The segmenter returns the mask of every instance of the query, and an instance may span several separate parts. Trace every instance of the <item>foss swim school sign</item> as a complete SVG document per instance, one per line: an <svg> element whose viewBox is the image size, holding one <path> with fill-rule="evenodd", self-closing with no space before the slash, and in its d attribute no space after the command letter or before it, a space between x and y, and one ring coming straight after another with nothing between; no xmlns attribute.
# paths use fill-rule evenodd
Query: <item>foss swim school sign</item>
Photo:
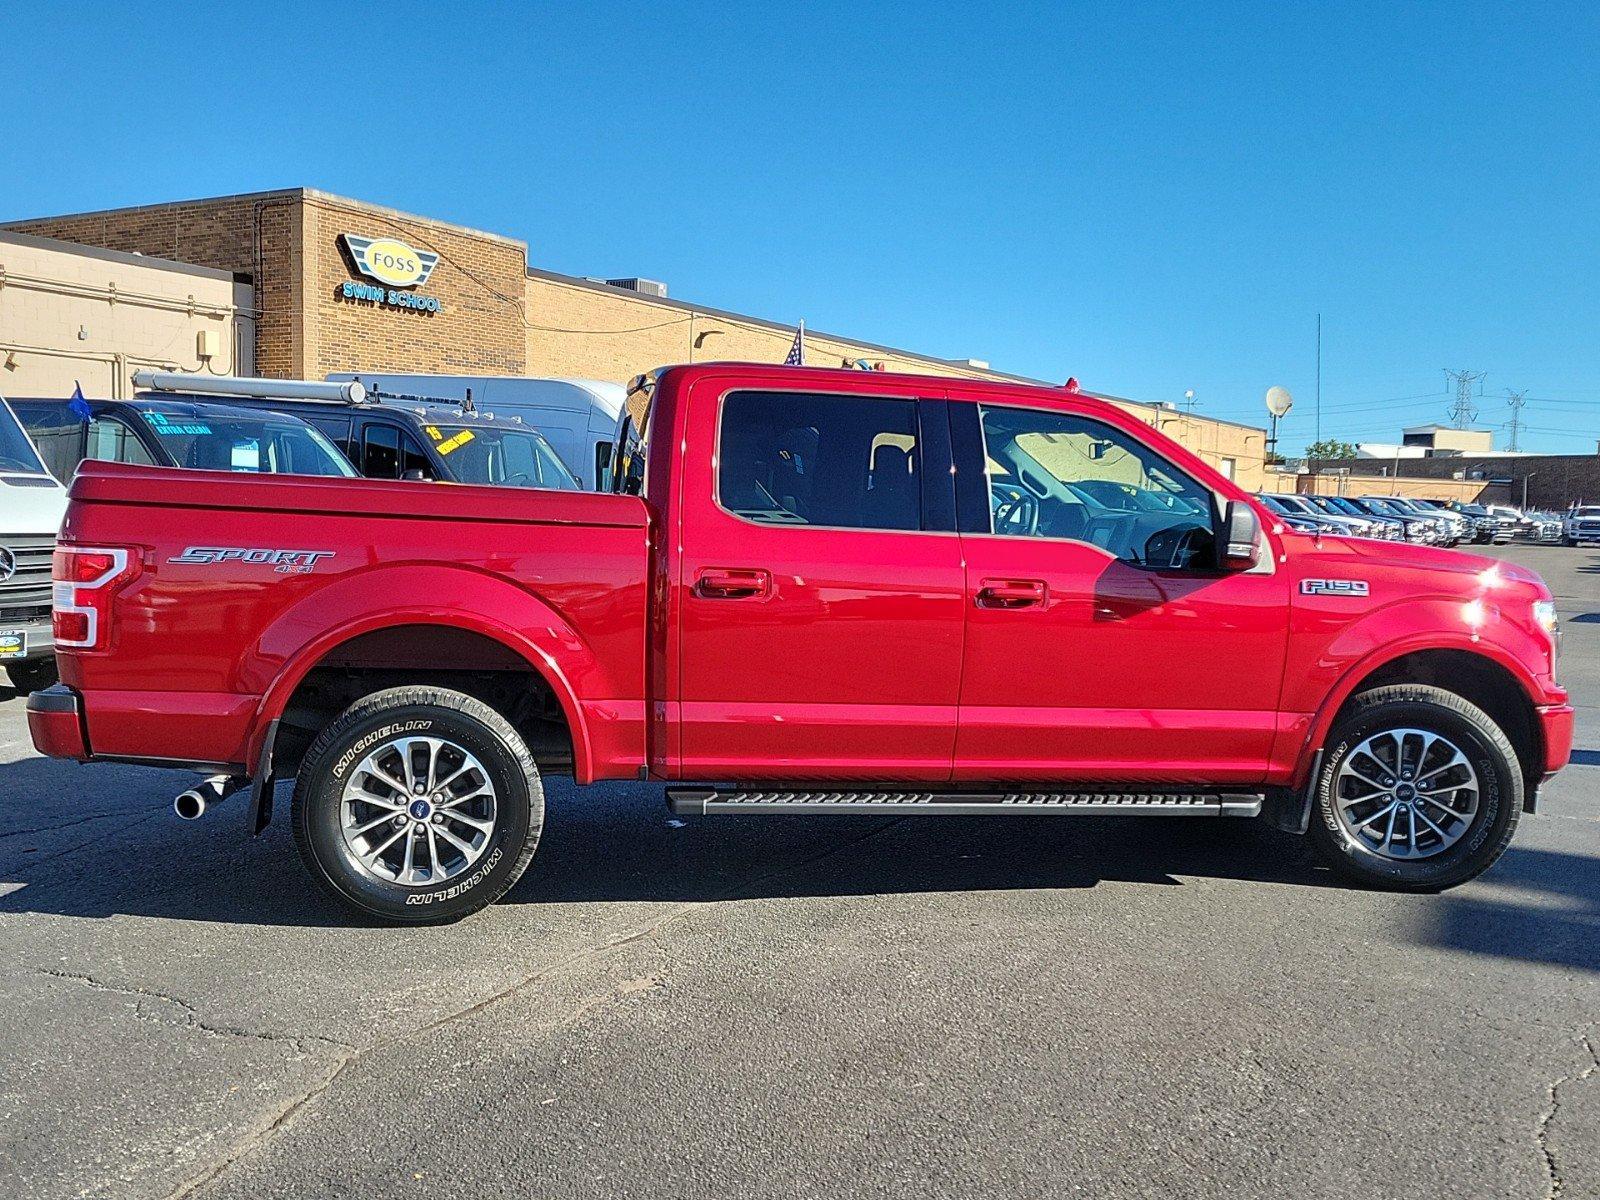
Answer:
<svg viewBox="0 0 1600 1200"><path fill-rule="evenodd" d="M409 290L424 285L439 260L439 254L419 250L395 238L369 238L343 232L340 237L357 272L384 286L354 280L345 282L338 293L346 300L367 302L390 308L436 313L443 310L438 298Z"/></svg>

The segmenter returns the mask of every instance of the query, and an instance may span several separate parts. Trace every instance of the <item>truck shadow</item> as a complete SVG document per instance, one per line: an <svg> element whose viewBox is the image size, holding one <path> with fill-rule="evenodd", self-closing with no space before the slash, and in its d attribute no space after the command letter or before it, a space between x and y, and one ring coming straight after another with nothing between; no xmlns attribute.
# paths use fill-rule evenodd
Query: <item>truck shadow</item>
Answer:
<svg viewBox="0 0 1600 1200"><path fill-rule="evenodd" d="M619 902L694 903L782 898L1076 890L1113 882L1177 889L1197 879L1321 889L1345 886L1313 861L1303 841L1254 821L1166 818L971 817L714 817L679 823L665 811L658 786L612 785L580 791L552 780L546 828L533 866L501 903L510 909ZM298 864L287 826L287 794L280 793L276 821L262 839L248 837L246 808L235 801L199 823L179 823L167 800L194 776L136 767L87 769L37 758L0 766L0 914L31 913L90 919L127 916L272 927L344 927L361 924L312 887ZM1481 884L1440 896L1395 899L1413 908L1417 942L1462 952L1600 972L1600 859L1514 845Z"/></svg>
<svg viewBox="0 0 1600 1200"><path fill-rule="evenodd" d="M670 818L656 785L616 785L576 790L563 781L551 781L546 826L533 866L501 904L546 906L620 901L689 903L739 899L1027 889L1081 889L1111 880L1177 888L1188 876L1319 887L1334 881L1310 862L1299 841L1250 821L1165 818L1054 818L716 817L681 823ZM312 887L299 866L288 827L288 791L280 787L274 823L260 840L248 837L246 805L235 799L198 823L181 823L170 811L170 796L193 781L191 773L74 764L31 758L0 766L0 913L36 912L89 919L121 915L273 926L321 927L360 924Z"/></svg>

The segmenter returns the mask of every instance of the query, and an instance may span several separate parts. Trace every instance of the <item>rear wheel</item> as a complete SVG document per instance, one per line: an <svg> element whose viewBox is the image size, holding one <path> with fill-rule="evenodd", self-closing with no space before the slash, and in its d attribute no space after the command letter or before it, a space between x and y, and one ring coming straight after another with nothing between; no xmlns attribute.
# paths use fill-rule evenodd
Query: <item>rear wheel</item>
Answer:
<svg viewBox="0 0 1600 1200"><path fill-rule="evenodd" d="M1355 698L1332 732L1317 783L1309 835L1322 860L1346 876L1362 883L1398 890L1433 891L1465 883L1492 865L1512 839L1522 805L1524 785L1516 754L1501 728L1483 711L1452 692L1425 685L1397 685L1372 690Z"/></svg>
<svg viewBox="0 0 1600 1200"><path fill-rule="evenodd" d="M521 736L496 710L461 693L430 687L388 689L363 698L335 719L309 750L298 774L291 814L297 845L309 873L328 891L362 914L397 923L417 924L452 921L483 908L504 894L523 873L536 848L543 817L543 796L537 769Z"/></svg>

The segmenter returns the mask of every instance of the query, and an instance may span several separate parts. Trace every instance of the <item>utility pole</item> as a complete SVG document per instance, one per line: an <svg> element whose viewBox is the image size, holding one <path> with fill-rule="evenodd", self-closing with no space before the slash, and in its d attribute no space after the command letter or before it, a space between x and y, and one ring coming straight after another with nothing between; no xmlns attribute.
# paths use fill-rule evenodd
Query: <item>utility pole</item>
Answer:
<svg viewBox="0 0 1600 1200"><path fill-rule="evenodd" d="M1449 380L1455 384L1455 400L1451 408L1449 415L1454 427L1460 429L1468 429L1477 416L1477 409L1473 402L1473 385L1479 382L1485 377L1485 373L1462 370L1454 370L1446 368L1444 372Z"/></svg>
<svg viewBox="0 0 1600 1200"><path fill-rule="evenodd" d="M1320 424L1320 396L1322 328L1322 319L1319 311L1317 315L1316 328L1316 378L1315 401L1315 441L1320 443L1321 439Z"/></svg>
<svg viewBox="0 0 1600 1200"><path fill-rule="evenodd" d="M1520 450L1519 439L1521 424L1520 413L1525 404L1526 388L1518 392L1507 388L1508 402L1511 414L1508 426L1508 451L1515 452Z"/></svg>

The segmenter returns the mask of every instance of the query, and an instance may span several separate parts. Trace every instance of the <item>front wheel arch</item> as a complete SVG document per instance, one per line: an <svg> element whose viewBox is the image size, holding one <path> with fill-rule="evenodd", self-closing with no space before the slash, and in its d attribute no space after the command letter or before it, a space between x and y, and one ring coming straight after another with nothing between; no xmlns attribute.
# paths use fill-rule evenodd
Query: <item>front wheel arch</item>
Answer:
<svg viewBox="0 0 1600 1200"><path fill-rule="evenodd" d="M1524 781L1525 809L1530 812L1544 759L1543 736L1535 705L1525 683L1504 663L1481 650L1431 647L1391 654L1381 662L1361 664L1328 700L1312 726L1294 785L1309 794L1314 753L1325 746L1332 730L1363 695L1379 688L1405 683L1435 687L1458 696L1484 711L1500 727L1514 748Z"/></svg>

